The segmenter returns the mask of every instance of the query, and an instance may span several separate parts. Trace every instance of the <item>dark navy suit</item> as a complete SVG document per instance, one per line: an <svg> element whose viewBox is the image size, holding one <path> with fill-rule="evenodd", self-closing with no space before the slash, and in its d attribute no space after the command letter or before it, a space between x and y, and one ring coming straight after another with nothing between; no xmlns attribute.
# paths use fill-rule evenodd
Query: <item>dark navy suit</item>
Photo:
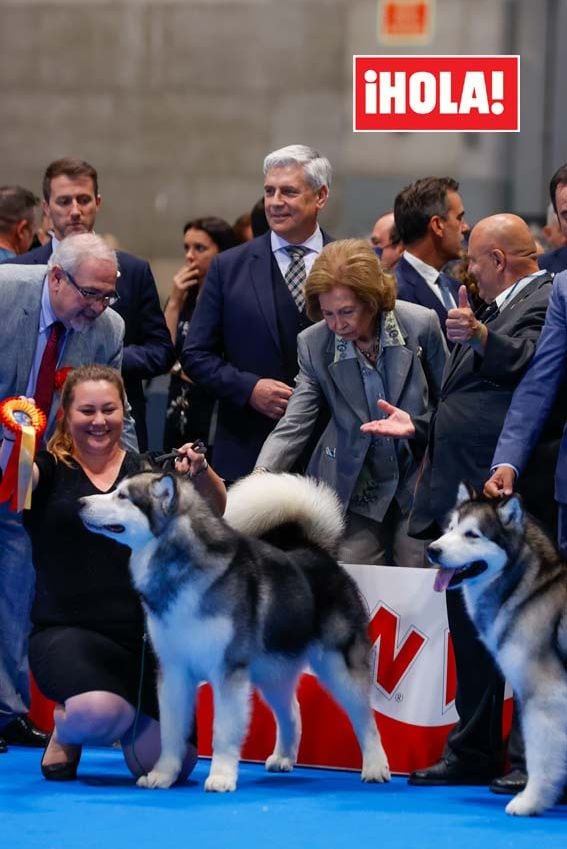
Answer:
<svg viewBox="0 0 567 849"><path fill-rule="evenodd" d="M128 399L132 409L140 450L144 451L147 447L147 433L145 415L145 400L142 379L166 373L173 364L175 356L169 332L166 326L161 308L154 278L148 262L123 251L116 251L120 273L116 286L120 299L114 308L125 321L125 331L122 370ZM9 261L19 264L47 264L52 252L52 241L44 245Z"/></svg>
<svg viewBox="0 0 567 849"><path fill-rule="evenodd" d="M563 246L548 252L538 257L538 264L541 269L545 269L551 273L556 274L567 269L567 246Z"/></svg>
<svg viewBox="0 0 567 849"><path fill-rule="evenodd" d="M303 314L299 313L288 291L271 249L271 235L269 231L258 238L215 256L211 264L192 319L181 357L182 368L194 380L210 389L220 400L214 452L215 469L226 479L234 480L250 472L253 468L260 449L276 422L253 409L248 402L255 385L260 378L272 378L292 385L297 371L297 334L310 324ZM331 240L323 233L324 244Z"/></svg>
<svg viewBox="0 0 567 849"><path fill-rule="evenodd" d="M402 256L395 269L395 274L397 285L397 295L398 299L421 305L435 311L438 315L442 330L445 334L445 324L447 317L447 310L418 271ZM458 291L461 284L446 274L444 276L456 304L458 304ZM452 344L448 343L451 349Z"/></svg>

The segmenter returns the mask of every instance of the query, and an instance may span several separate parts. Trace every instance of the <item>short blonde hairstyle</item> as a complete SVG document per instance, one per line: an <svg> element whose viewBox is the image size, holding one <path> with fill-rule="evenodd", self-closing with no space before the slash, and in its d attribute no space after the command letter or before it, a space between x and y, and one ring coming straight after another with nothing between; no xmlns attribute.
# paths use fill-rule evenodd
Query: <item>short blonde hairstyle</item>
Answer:
<svg viewBox="0 0 567 849"><path fill-rule="evenodd" d="M71 465L73 450L73 442L68 426L68 414L74 399L76 387L85 382L95 382L104 381L109 383L117 389L124 412L126 408L126 395L123 381L120 372L106 365L90 364L72 369L65 380L61 395L61 402L59 414L54 432L47 444L47 450L55 456L57 460L69 466Z"/></svg>
<svg viewBox="0 0 567 849"><path fill-rule="evenodd" d="M307 316L314 322L322 318L319 296L328 293L337 285L342 285L350 289L372 314L379 315L394 308L396 296L395 278L385 273L374 250L364 239L346 239L332 242L326 245L315 261L304 286Z"/></svg>

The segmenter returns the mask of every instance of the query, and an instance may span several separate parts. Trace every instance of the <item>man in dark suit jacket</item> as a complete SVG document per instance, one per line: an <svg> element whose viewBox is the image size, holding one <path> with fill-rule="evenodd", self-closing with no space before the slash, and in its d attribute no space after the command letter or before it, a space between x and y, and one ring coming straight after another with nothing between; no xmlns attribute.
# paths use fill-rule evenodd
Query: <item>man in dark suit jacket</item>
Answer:
<svg viewBox="0 0 567 849"><path fill-rule="evenodd" d="M551 179L549 189L550 196L557 218L562 233L567 237L567 164L563 164L555 173ZM539 267L555 274L567 269L567 246L563 245L540 256L538 260Z"/></svg>
<svg viewBox="0 0 567 849"><path fill-rule="evenodd" d="M297 334L309 325L300 296L298 304L286 280L293 262L290 252L299 245L307 274L328 238L318 227L318 215L328 198L331 170L328 160L311 148L301 145L291 145L268 155L264 161L264 186L265 212L270 228L269 232L249 242L220 254L213 259L190 325L181 359L182 368L191 378L209 389L220 399L215 446L215 468L225 479L234 480L252 471L262 443L285 411L297 371Z"/></svg>
<svg viewBox="0 0 567 849"><path fill-rule="evenodd" d="M441 270L446 264L460 256L463 245L463 236L469 231L461 198L458 193L459 183L451 178L428 177L416 181L403 189L396 197L394 205L394 214L396 229L406 248L395 269L399 299L422 305L436 311L444 332L448 309L456 306L459 283Z"/></svg>
<svg viewBox="0 0 567 849"><path fill-rule="evenodd" d="M145 399L142 380L166 373L173 364L175 357L171 339L164 320L153 275L147 262L123 251L117 251L119 270L117 289L120 299L115 308L125 321L125 334L122 370L128 399L132 409L140 451L147 450L147 432L145 416ZM53 238L44 245L13 259L19 264L46 264L58 242L69 235L92 231L101 199L98 190L98 178L96 170L84 161L68 157L51 163L46 170L43 182L43 208L53 224Z"/></svg>
<svg viewBox="0 0 567 849"><path fill-rule="evenodd" d="M459 308L449 312L446 332L455 345L446 367L439 405L429 428L428 447L410 518L410 534L435 539L455 502L459 482L466 479L480 492L491 465L493 451L513 394L533 355L544 320L552 286L551 275L537 268L535 242L525 222L515 215L494 215L479 222L472 231L469 244L470 269L478 284L481 297L489 304L482 321L473 314L467 303L464 285L459 294ZM451 731L443 758L432 767L412 773L409 783L423 785L462 784L487 784L503 770L502 715L503 682L494 662L477 637L458 590L447 592L447 608L457 667L456 706L460 717L457 726ZM558 414L542 439L524 479L524 496L529 510L550 526L554 525L553 476L564 417ZM399 435L427 439L419 422L409 422L398 410L389 426L382 425L388 436L395 425ZM491 785L497 792L505 792L507 776L498 777Z"/></svg>

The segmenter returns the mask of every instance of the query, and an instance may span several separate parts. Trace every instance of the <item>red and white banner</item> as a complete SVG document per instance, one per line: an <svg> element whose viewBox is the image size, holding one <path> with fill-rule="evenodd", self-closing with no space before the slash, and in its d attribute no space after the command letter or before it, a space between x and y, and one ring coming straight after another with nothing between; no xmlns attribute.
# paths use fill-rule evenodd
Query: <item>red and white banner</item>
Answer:
<svg viewBox="0 0 567 849"><path fill-rule="evenodd" d="M355 132L513 132L520 130L519 83L519 55L469 56L361 56L353 56L353 128Z"/></svg>

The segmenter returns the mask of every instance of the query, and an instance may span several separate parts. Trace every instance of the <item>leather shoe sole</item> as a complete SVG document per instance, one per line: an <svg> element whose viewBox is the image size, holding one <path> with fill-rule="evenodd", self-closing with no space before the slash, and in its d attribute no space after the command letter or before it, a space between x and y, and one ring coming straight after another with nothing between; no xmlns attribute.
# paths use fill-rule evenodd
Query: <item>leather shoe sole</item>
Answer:
<svg viewBox="0 0 567 849"><path fill-rule="evenodd" d="M2 736L8 744L39 748L44 748L49 740L49 735L38 728L26 717L22 716L17 716L2 728Z"/></svg>
<svg viewBox="0 0 567 849"><path fill-rule="evenodd" d="M527 775L522 769L515 769L502 776L494 779L490 784L490 791L497 794L506 795L514 795L520 792L525 788L527 781Z"/></svg>
<svg viewBox="0 0 567 849"><path fill-rule="evenodd" d="M515 795L520 792L525 788L527 781L527 775L522 769L515 769L505 775L495 779L491 783L489 788L491 792L501 795ZM558 801L558 804L567 804L567 788L565 788L562 795Z"/></svg>
<svg viewBox="0 0 567 849"><path fill-rule="evenodd" d="M494 775L486 772L477 772L456 761L447 761L443 759L431 767L421 770L417 770L411 773L408 779L408 784L418 786L482 785L488 785Z"/></svg>

